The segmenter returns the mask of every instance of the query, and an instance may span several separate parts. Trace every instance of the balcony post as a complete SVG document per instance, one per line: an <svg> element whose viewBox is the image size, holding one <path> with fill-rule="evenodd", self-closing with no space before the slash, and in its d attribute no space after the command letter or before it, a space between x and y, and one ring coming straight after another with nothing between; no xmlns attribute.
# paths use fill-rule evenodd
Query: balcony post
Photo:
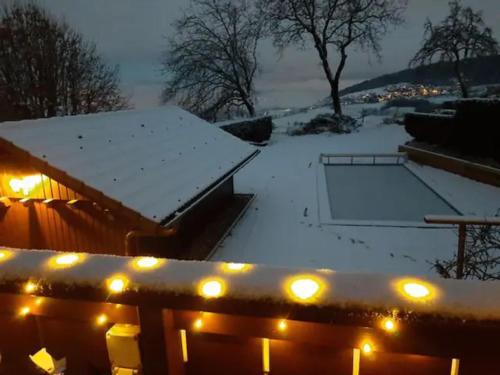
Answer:
<svg viewBox="0 0 500 375"><path fill-rule="evenodd" d="M184 371L180 343L175 334L172 334L174 330L172 312L157 307L139 306L138 311L140 327L141 331L140 336L141 362L142 362L143 375L182 375Z"/></svg>
<svg viewBox="0 0 500 375"><path fill-rule="evenodd" d="M462 279L463 278L464 270L465 250L466 242L466 224L459 224L459 234L457 260L456 278L458 279Z"/></svg>

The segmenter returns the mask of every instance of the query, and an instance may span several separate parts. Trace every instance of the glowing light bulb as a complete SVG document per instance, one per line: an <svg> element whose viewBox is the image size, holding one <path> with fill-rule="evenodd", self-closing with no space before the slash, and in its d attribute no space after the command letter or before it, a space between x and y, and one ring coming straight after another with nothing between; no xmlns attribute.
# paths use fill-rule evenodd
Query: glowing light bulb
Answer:
<svg viewBox="0 0 500 375"><path fill-rule="evenodd" d="M203 297L208 298L216 298L222 296L224 293L224 285L222 281L221 280L213 279L207 279L209 280L202 281L200 288L200 293Z"/></svg>
<svg viewBox="0 0 500 375"><path fill-rule="evenodd" d="M283 332L284 330L285 332L288 327L286 320L283 319L278 322L278 330Z"/></svg>
<svg viewBox="0 0 500 375"><path fill-rule="evenodd" d="M411 282L403 284L403 289L404 293L413 298L420 299L428 297L430 295L430 291L425 285L415 282Z"/></svg>
<svg viewBox="0 0 500 375"><path fill-rule="evenodd" d="M143 269L152 268L158 265L159 261L159 260L153 257L142 257L138 259L136 263L139 268L145 268Z"/></svg>
<svg viewBox="0 0 500 375"><path fill-rule="evenodd" d="M30 294L35 292L37 289L37 285L35 283L31 282L27 282L24 286L24 290L25 292Z"/></svg>
<svg viewBox="0 0 500 375"><path fill-rule="evenodd" d="M9 181L9 185L13 192L16 193L22 192L24 196L28 196L31 191L39 184L42 182L42 175L31 175L33 176L28 176L21 178L23 179L14 178Z"/></svg>
<svg viewBox="0 0 500 375"><path fill-rule="evenodd" d="M122 293L126 288L128 281L125 277L119 276L112 278L108 280L108 290L112 293Z"/></svg>
<svg viewBox="0 0 500 375"><path fill-rule="evenodd" d="M4 250L0 250L0 263L6 261L12 257L13 255L14 254L10 251Z"/></svg>
<svg viewBox="0 0 500 375"><path fill-rule="evenodd" d="M240 271L244 269L246 265L242 263L228 263L227 268L234 271Z"/></svg>
<svg viewBox="0 0 500 375"><path fill-rule="evenodd" d="M80 257L78 254L65 254L56 257L55 260L56 265L61 266L69 266L73 265L79 261Z"/></svg>
<svg viewBox="0 0 500 375"><path fill-rule="evenodd" d="M35 300L35 304L36 306L40 306L43 302L43 298L40 297Z"/></svg>
<svg viewBox="0 0 500 375"><path fill-rule="evenodd" d="M31 311L29 307L26 306L22 307L19 311L19 315L23 317L27 316L30 312Z"/></svg>
<svg viewBox="0 0 500 375"><path fill-rule="evenodd" d="M304 278L302 279L298 279L292 282L290 287L292 292L295 296L301 300L309 300L315 297L320 290L320 286L318 282L310 278Z"/></svg>
<svg viewBox="0 0 500 375"><path fill-rule="evenodd" d="M222 271L229 273L241 273L246 272L252 269L253 265L248 264L244 263L222 263L221 266Z"/></svg>
<svg viewBox="0 0 500 375"><path fill-rule="evenodd" d="M96 319L96 323L101 326L107 323L108 322L108 318L106 314L100 314Z"/></svg>
<svg viewBox="0 0 500 375"><path fill-rule="evenodd" d="M387 318L383 320L382 325L383 329L388 332L392 332L396 331L396 324L394 320L390 318Z"/></svg>
<svg viewBox="0 0 500 375"><path fill-rule="evenodd" d="M373 352L373 346L369 343L364 343L361 348L364 354L369 354Z"/></svg>
<svg viewBox="0 0 500 375"><path fill-rule="evenodd" d="M200 318L198 318L198 320L197 318L193 324L193 326L196 330L200 330L203 326L203 320Z"/></svg>

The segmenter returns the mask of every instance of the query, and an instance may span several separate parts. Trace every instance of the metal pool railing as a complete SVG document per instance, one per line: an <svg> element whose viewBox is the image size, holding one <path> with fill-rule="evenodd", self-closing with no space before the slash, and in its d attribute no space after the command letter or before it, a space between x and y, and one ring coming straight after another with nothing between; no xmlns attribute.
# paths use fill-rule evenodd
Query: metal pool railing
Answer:
<svg viewBox="0 0 500 375"><path fill-rule="evenodd" d="M364 153L356 154L328 154L322 153L320 156L320 163L326 165L394 165L405 164L408 159L406 153L370 154L362 154Z"/></svg>

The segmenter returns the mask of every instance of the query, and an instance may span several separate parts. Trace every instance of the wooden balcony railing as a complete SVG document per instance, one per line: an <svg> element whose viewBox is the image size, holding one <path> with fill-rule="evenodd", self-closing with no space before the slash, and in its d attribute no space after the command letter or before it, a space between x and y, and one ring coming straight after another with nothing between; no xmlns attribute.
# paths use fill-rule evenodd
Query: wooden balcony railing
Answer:
<svg viewBox="0 0 500 375"><path fill-rule="evenodd" d="M173 260L1 249L0 254L0 374L34 374L36 369L28 356L45 347L55 358L66 357L68 374L103 374L107 373L140 374L315 374L324 373L347 374L463 374L496 373L500 365L500 282L483 282L436 279L431 280L408 276L339 273L329 270L273 268L260 265L178 261ZM138 345L140 357L134 366L130 365L135 350L124 345L125 357L120 357L106 345L115 324L127 324L139 327Z"/></svg>

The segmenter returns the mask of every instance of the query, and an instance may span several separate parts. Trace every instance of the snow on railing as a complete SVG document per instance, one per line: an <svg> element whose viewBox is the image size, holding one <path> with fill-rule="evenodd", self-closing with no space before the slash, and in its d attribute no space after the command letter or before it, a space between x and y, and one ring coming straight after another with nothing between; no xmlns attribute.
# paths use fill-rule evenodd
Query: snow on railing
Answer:
<svg viewBox="0 0 500 375"><path fill-rule="evenodd" d="M139 305L149 304L164 308L176 308L178 303L183 308L224 313L255 314L272 317L290 313L299 320L323 322L331 320L332 314L348 321L357 315L368 321L368 316L397 310L401 316L411 315L413 320L421 315L434 320L447 319L500 320L500 282L461 281L438 279L434 280L411 276L396 276L372 274L341 273L326 269L300 269L278 268L250 264L183 261L145 257L136 258L75 253L61 253L50 251L29 251L4 248L0 250L0 293L28 294L37 296Z"/></svg>

